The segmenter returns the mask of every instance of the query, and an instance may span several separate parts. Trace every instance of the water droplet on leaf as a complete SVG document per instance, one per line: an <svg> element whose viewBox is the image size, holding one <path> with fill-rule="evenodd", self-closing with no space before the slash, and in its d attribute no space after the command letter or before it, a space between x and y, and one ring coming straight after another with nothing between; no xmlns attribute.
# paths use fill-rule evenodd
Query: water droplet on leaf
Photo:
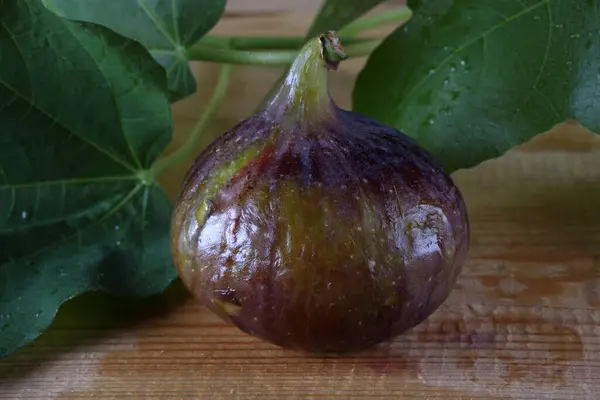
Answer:
<svg viewBox="0 0 600 400"><path fill-rule="evenodd" d="M423 126L429 126L434 124L435 122L435 115L433 114L428 114L424 121L422 122Z"/></svg>

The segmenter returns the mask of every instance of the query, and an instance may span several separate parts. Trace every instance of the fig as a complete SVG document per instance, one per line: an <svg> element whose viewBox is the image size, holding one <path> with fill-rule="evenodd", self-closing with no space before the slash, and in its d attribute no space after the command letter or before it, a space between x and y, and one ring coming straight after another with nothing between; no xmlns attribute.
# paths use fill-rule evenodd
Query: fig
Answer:
<svg viewBox="0 0 600 400"><path fill-rule="evenodd" d="M466 206L458 188L440 164L411 137L370 117L338 107L329 92L326 76L347 57L336 34L332 30L305 42L280 88L260 110L218 137L195 159L185 178L174 208L171 232L172 253L179 276L191 295L224 320L251 335L278 346L313 353L339 353L360 351L395 337L424 321L447 299L456 282L469 249L469 224Z"/></svg>

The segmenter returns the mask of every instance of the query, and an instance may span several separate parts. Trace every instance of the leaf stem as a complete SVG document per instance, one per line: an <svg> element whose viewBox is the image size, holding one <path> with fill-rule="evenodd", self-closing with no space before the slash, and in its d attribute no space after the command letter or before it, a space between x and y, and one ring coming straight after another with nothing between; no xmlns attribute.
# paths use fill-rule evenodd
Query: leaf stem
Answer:
<svg viewBox="0 0 600 400"><path fill-rule="evenodd" d="M187 55L189 60L217 62L227 64L267 65L278 66L288 66L294 61L298 54L298 51L251 51L222 49L201 45L197 45L188 50ZM345 47L347 53L349 57L361 57L370 54L382 41L377 39L353 44Z"/></svg>
<svg viewBox="0 0 600 400"><path fill-rule="evenodd" d="M193 153L203 132L211 121L224 99L229 83L234 64L284 66L288 66L293 63L298 55L298 50L306 43L307 39L303 37L239 37L205 36L195 45L186 51L186 55L189 61L205 61L222 63L221 69L217 83L211 99L201 117L194 127L189 137L181 147L168 156L157 161L152 168L153 176L157 177L166 170L182 162ZM381 44L382 39L374 39L356 38L355 36L364 31L390 23L404 22L412 16L412 12L406 5L393 10L362 17L350 23L338 31L338 35L345 46L345 50L348 57L362 57L368 55ZM283 50L271 51L275 49Z"/></svg>
<svg viewBox="0 0 600 400"><path fill-rule="evenodd" d="M404 22L411 18L412 14L412 10L407 6L402 6L391 10L361 17L351 22L339 30L337 33L342 41L345 36L353 37L367 30L379 27L387 24Z"/></svg>
<svg viewBox="0 0 600 400"><path fill-rule="evenodd" d="M225 97L227 91L234 65L229 64L222 64L217 83L211 98L202 115L194 127L185 143L177 150L168 156L156 162L153 167L154 177L157 177L166 170L174 166L179 164L189 157L195 151L202 134L205 130L220 107Z"/></svg>
<svg viewBox="0 0 600 400"><path fill-rule="evenodd" d="M288 36L284 37L266 36L249 36L251 37L235 36L231 37L225 36L207 36L202 38L198 44L208 46L238 50L272 50L276 49L285 50L298 50L307 42L306 38L299 36ZM366 38L345 37L341 37L340 40L347 45L371 40Z"/></svg>
<svg viewBox="0 0 600 400"><path fill-rule="evenodd" d="M272 50L276 49L287 50L298 50L306 43L307 38L300 36L287 36L283 37L273 36L218 36L206 35L198 42L197 46L206 46L238 50ZM356 36L364 31L393 23L404 22L412 16L412 11L406 6L402 6L392 10L371 15L364 16L350 23L338 31L337 34L341 41L347 47L357 43L365 42L371 40L366 38L357 38Z"/></svg>

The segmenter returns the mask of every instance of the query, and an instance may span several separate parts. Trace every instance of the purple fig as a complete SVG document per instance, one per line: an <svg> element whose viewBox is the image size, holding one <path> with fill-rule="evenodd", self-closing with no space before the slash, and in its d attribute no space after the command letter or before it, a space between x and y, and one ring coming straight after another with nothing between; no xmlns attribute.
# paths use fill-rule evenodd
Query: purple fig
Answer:
<svg viewBox="0 0 600 400"><path fill-rule="evenodd" d="M410 137L367 116L338 108L330 96L327 84L328 70L335 70L346 56L334 32L329 32L308 41L298 55L279 90L263 109L224 133L197 157L186 177L174 209L171 238L173 256L181 279L192 295L227 322L252 335L279 346L320 353L358 351L394 337L427 319L449 296L468 254L470 233L467 212L461 193L436 160Z"/></svg>

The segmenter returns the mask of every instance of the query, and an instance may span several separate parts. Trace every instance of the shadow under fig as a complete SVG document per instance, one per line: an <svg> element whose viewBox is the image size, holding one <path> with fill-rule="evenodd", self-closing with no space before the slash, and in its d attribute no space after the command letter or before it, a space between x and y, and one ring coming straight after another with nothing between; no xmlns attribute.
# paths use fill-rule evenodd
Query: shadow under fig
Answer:
<svg viewBox="0 0 600 400"><path fill-rule="evenodd" d="M68 359L68 354L76 354L81 347L92 346L105 338L118 331L131 328L150 319L161 317L171 313L183 304L190 297L180 281L177 280L161 294L147 298L134 300L119 298L103 293L87 293L77 297L65 303L60 309L49 328L39 336L36 340L4 359L0 360L0 387L7 389L34 374L39 369L60 358Z"/></svg>

